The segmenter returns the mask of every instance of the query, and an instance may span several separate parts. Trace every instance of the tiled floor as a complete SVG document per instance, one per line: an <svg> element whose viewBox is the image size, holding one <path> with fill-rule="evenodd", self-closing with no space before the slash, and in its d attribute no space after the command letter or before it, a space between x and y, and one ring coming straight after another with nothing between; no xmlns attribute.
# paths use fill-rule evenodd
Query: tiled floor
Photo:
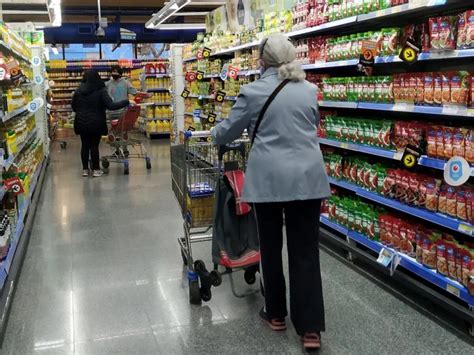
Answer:
<svg viewBox="0 0 474 355"><path fill-rule="evenodd" d="M163 142L153 142L150 148L153 158L153 169L148 174L142 162L132 164L130 176L123 176L120 168L113 166L110 175L99 179L81 178L77 143L72 143L63 152L55 145L17 292L15 297L1 354L219 354L224 353L247 354L301 353L300 343L292 328L282 334L275 334L261 324L255 315L263 303L259 293L239 299L232 296L227 277L221 287L214 289L212 301L200 307L188 305L187 286L176 238L182 234L182 224L179 211L170 188L169 147ZM324 347L321 354L449 354L468 354L472 348L432 321L323 252L322 264L328 331L323 335ZM210 259L210 244L200 244L195 250L195 255L206 260ZM240 276L235 274L238 288L242 291L247 289Z"/></svg>

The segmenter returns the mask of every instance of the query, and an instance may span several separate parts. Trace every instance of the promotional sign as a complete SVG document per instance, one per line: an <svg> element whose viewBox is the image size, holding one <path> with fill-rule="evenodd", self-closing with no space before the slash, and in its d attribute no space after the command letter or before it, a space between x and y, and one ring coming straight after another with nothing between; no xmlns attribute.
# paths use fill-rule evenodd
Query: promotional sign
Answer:
<svg viewBox="0 0 474 355"><path fill-rule="evenodd" d="M234 79L234 80L237 79L239 70L237 67L233 66L229 66L228 71L228 77Z"/></svg>
<svg viewBox="0 0 474 355"><path fill-rule="evenodd" d="M207 117L208 124L209 123L214 123L216 120L217 115L214 113L209 113Z"/></svg>
<svg viewBox="0 0 474 355"><path fill-rule="evenodd" d="M184 89L181 94L181 97L186 98L189 96L190 92L189 90L185 89Z"/></svg>
<svg viewBox="0 0 474 355"><path fill-rule="evenodd" d="M202 50L202 54L204 58L209 58L211 53L211 49L210 49L206 47Z"/></svg>
<svg viewBox="0 0 474 355"><path fill-rule="evenodd" d="M375 62L375 57L377 54L377 43L373 41L363 41L362 44L359 62L358 66L358 70L365 73L367 75L372 75L373 69Z"/></svg>
<svg viewBox="0 0 474 355"><path fill-rule="evenodd" d="M0 81L6 80L5 79L6 77L8 72L7 68L5 64L0 64Z"/></svg>
<svg viewBox="0 0 474 355"><path fill-rule="evenodd" d="M196 72L186 72L185 76L185 80L188 82L192 82L196 80L197 79L197 75Z"/></svg>
<svg viewBox="0 0 474 355"><path fill-rule="evenodd" d="M202 71L197 71L196 75L196 79L199 81L202 81L204 78L204 74L206 74Z"/></svg>
<svg viewBox="0 0 474 355"><path fill-rule="evenodd" d="M421 150L418 148L414 146L408 144L405 149L404 153L403 153L401 161L404 167L410 169L414 168L417 165L419 157L421 156Z"/></svg>
<svg viewBox="0 0 474 355"><path fill-rule="evenodd" d="M36 112L36 111L44 105L44 100L41 98L35 98L35 99L31 101L28 105L28 111L32 113Z"/></svg>
<svg viewBox="0 0 474 355"><path fill-rule="evenodd" d="M33 66L37 66L41 65L41 58L38 56L36 56L32 58L32 62Z"/></svg>
<svg viewBox="0 0 474 355"><path fill-rule="evenodd" d="M377 262L381 264L386 267L388 267L392 261L394 257L395 253L390 250L386 249L387 248L382 248L380 251L379 256L377 260Z"/></svg>
<svg viewBox="0 0 474 355"><path fill-rule="evenodd" d="M215 101L219 103L223 102L225 98L226 94L226 93L222 91L218 91L215 97Z"/></svg>
<svg viewBox="0 0 474 355"><path fill-rule="evenodd" d="M44 78L40 75L35 75L34 79L34 83L38 85L40 85L44 82Z"/></svg>
<svg viewBox="0 0 474 355"><path fill-rule="evenodd" d="M201 60L204 59L203 52L204 51L200 49L200 51L199 49L196 55L197 60Z"/></svg>
<svg viewBox="0 0 474 355"><path fill-rule="evenodd" d="M224 81L227 79L228 75L229 64L227 63L222 66L222 69L220 74L220 78L223 82Z"/></svg>
<svg viewBox="0 0 474 355"><path fill-rule="evenodd" d="M452 186L458 186L462 185L467 182L470 176L471 172L471 168L468 162L462 157L458 156L455 156L448 160L449 161L445 164L444 173L444 179L446 183Z"/></svg>
<svg viewBox="0 0 474 355"><path fill-rule="evenodd" d="M24 193L24 189L22 185L21 180L17 177L12 177L14 178L6 179L4 181L4 185L6 190L8 191L12 191L12 192L15 196Z"/></svg>
<svg viewBox="0 0 474 355"><path fill-rule="evenodd" d="M416 44L414 40L410 39L408 39L400 52L399 57L400 59L406 63L410 64L414 63L418 60L418 56L421 50L420 45Z"/></svg>

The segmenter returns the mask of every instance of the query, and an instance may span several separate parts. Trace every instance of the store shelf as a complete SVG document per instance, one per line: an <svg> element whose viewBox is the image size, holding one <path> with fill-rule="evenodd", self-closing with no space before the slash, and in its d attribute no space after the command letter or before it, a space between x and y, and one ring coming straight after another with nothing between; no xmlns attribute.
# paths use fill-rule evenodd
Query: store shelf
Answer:
<svg viewBox="0 0 474 355"><path fill-rule="evenodd" d="M336 108L359 109L382 111L405 112L436 115L450 116L467 117L469 118L474 117L474 109L472 109L460 106L420 106L412 104L404 103L387 104L381 103L357 102L333 101L322 100L318 102L319 106Z"/></svg>
<svg viewBox="0 0 474 355"><path fill-rule="evenodd" d="M326 101L322 100L324 101L318 101L318 105L324 107L343 108L353 109L357 109L358 104L355 102L332 101Z"/></svg>
<svg viewBox="0 0 474 355"><path fill-rule="evenodd" d="M146 91L149 92L168 92L171 91L167 88L147 88Z"/></svg>
<svg viewBox="0 0 474 355"><path fill-rule="evenodd" d="M148 121L163 120L172 120L171 116L170 118L164 117L156 117L150 118L144 117L142 118Z"/></svg>
<svg viewBox="0 0 474 355"><path fill-rule="evenodd" d="M22 60L28 63L29 64L31 64L31 62L29 58L19 53L8 45L8 44L3 41L0 41L0 51L5 54L14 56L18 59Z"/></svg>
<svg viewBox="0 0 474 355"><path fill-rule="evenodd" d="M329 177L329 182L333 185L355 192L357 195L366 199L391 208L430 222L472 237L474 234L474 225L459 220L440 213L436 213L425 209L419 208L404 204L396 200L385 197L377 193L369 191L356 185Z"/></svg>
<svg viewBox="0 0 474 355"><path fill-rule="evenodd" d="M331 221L326 216L321 216L320 221L323 225L337 231L345 236L349 239L354 241L366 247L376 253L379 253L382 248L389 249L400 258L400 266L419 276L430 283L450 292L470 305L474 305L474 296L470 295L468 291L464 286L457 282L448 278L443 275L438 273L434 270L428 268L419 263L414 259L404 254L389 248L376 241L369 239L365 236L354 231L350 231L345 227Z"/></svg>
<svg viewBox="0 0 474 355"><path fill-rule="evenodd" d="M344 149L353 151L360 152L391 159L400 160L403 154L400 152L393 151L366 145L357 144L332 140L324 138L319 138L319 142L324 145L327 145Z"/></svg>
<svg viewBox="0 0 474 355"><path fill-rule="evenodd" d="M51 111L60 112L72 112L72 108L57 108L51 107L50 111L51 109Z"/></svg>
<svg viewBox="0 0 474 355"><path fill-rule="evenodd" d="M4 113L0 116L2 121L5 122L6 122L11 119L23 114L24 113L28 111L28 105L26 105L10 112Z"/></svg>
<svg viewBox="0 0 474 355"><path fill-rule="evenodd" d="M3 289L4 284L9 273L22 233L24 228L25 216L26 216L31 203L31 198L36 188L38 181L40 175L43 169L44 160L38 166L38 168L34 174L30 184L29 195L23 200L23 204L19 207L18 212L18 217L16 229L15 234L11 242L9 250L6 258L0 264L0 289Z"/></svg>
<svg viewBox="0 0 474 355"><path fill-rule="evenodd" d="M171 76L168 74L144 74L144 77L147 78L167 78Z"/></svg>
<svg viewBox="0 0 474 355"><path fill-rule="evenodd" d="M60 88L53 88L50 90L54 92L59 91L73 91L77 90L78 86L76 87Z"/></svg>
<svg viewBox="0 0 474 355"><path fill-rule="evenodd" d="M5 168L5 170L9 170L11 166L15 160L21 153L24 148L28 145L32 138L36 136L38 129L36 128L26 137L25 141L18 145L16 153L9 156L7 160L4 160L3 164L3 168Z"/></svg>

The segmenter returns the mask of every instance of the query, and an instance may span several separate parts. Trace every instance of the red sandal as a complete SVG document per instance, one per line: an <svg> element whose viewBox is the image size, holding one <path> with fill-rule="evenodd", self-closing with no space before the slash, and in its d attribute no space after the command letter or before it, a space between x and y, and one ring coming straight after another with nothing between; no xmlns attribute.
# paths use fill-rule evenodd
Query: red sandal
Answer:
<svg viewBox="0 0 474 355"><path fill-rule="evenodd" d="M259 314L260 317L272 330L277 331L283 331L287 329L286 322L284 318L270 318L266 313L263 308L262 309Z"/></svg>
<svg viewBox="0 0 474 355"><path fill-rule="evenodd" d="M301 338L303 345L306 350L313 350L320 349L321 347L321 338L320 333L305 333Z"/></svg>

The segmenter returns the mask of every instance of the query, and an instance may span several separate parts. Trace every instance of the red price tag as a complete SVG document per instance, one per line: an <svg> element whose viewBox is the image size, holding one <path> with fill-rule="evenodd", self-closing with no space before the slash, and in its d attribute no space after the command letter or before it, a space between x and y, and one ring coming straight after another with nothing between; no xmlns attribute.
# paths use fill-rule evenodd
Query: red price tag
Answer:
<svg viewBox="0 0 474 355"><path fill-rule="evenodd" d="M187 72L185 75L185 80L188 82L192 82L196 80L197 78L197 74L194 72Z"/></svg>
<svg viewBox="0 0 474 355"><path fill-rule="evenodd" d="M228 71L228 77L234 79L234 80L237 79L239 70L238 68L233 66L229 66Z"/></svg>

